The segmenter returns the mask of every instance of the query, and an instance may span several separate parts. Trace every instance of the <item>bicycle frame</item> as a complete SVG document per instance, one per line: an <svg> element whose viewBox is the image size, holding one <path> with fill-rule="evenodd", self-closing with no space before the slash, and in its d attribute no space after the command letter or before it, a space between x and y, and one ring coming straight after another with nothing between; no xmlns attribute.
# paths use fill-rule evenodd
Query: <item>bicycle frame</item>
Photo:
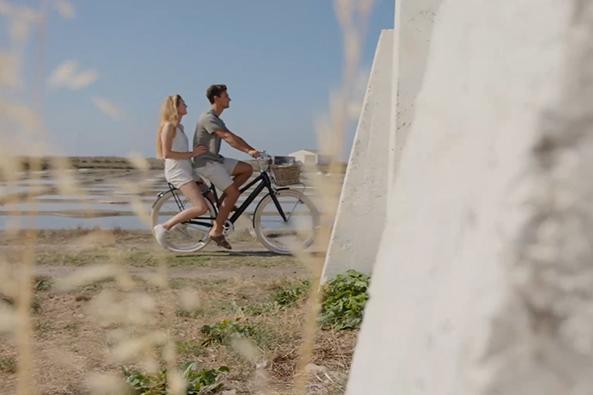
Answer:
<svg viewBox="0 0 593 395"><path fill-rule="evenodd" d="M286 216L276 196L276 191L289 188L274 188L270 177L266 171L262 171L256 178L240 189L241 194L256 184L258 184L241 205L230 217L229 221L234 224L247 208L260 194L262 190L267 189L273 201L275 206L283 220L285 223L287 220ZM211 192L215 202L211 202L217 216L220 209L220 201L214 185L211 186L208 191ZM169 185L169 189L172 193L176 203L180 211L184 210L184 206L183 203L177 194L177 189L170 184ZM188 221L188 223L209 227L213 226L208 222L200 221L200 219L214 220L216 218L208 217L199 217Z"/></svg>

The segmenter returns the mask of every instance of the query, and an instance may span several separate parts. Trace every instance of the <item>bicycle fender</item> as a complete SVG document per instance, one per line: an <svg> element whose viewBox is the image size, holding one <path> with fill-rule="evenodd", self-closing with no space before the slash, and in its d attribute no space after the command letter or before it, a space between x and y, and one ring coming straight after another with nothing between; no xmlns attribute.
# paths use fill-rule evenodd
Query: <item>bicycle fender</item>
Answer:
<svg viewBox="0 0 593 395"><path fill-rule="evenodd" d="M154 208L156 204L162 197L163 196L167 193L171 191L163 191L165 192L160 192L157 196L157 197L153 203L151 207L152 208Z"/></svg>

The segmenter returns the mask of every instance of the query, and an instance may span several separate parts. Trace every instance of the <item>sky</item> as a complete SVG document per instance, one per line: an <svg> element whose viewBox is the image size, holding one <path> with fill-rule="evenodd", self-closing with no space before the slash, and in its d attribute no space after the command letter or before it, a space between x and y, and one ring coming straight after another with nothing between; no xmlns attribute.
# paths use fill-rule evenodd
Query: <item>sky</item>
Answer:
<svg viewBox="0 0 593 395"><path fill-rule="evenodd" d="M209 108L204 90L212 83L225 83L233 102L222 116L228 127L253 146L273 154L284 155L300 149L317 147L315 122L327 112L330 91L340 85L343 61L342 37L332 0L186 0L149 1L115 0L55 0L63 8L50 14L43 43L45 76L43 100L43 120L55 149L66 155L96 155L123 156L133 152L154 157L154 145L160 105L166 95L181 94L190 108L183 122L190 141L199 115ZM362 59L362 68L369 72L380 30L393 28L394 0L375 0L367 32ZM354 133L355 123L347 133L346 154ZM233 151L226 147L221 151L227 155Z"/></svg>

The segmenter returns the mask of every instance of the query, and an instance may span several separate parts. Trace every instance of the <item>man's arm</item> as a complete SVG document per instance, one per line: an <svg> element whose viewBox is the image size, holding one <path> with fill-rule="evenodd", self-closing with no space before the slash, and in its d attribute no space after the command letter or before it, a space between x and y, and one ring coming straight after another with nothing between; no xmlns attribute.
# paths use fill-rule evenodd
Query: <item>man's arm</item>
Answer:
<svg viewBox="0 0 593 395"><path fill-rule="evenodd" d="M218 130L213 133L226 142L234 148L249 155L253 157L259 157L259 151L258 151L247 143L246 141L237 135L228 130Z"/></svg>

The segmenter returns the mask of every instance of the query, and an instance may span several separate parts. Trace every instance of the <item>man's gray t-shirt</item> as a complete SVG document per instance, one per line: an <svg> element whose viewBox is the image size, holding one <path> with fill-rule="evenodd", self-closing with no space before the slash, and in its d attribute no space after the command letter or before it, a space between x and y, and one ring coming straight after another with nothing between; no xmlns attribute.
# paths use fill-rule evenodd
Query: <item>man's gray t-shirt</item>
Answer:
<svg viewBox="0 0 593 395"><path fill-rule="evenodd" d="M222 120L215 114L213 110L209 110L199 118L194 135L193 142L193 147L199 145L203 145L208 148L209 152L203 155L198 156L193 158L193 167L200 167L205 166L208 161L212 161L223 162L223 158L220 154L221 139L213 133L219 130L228 130Z"/></svg>

